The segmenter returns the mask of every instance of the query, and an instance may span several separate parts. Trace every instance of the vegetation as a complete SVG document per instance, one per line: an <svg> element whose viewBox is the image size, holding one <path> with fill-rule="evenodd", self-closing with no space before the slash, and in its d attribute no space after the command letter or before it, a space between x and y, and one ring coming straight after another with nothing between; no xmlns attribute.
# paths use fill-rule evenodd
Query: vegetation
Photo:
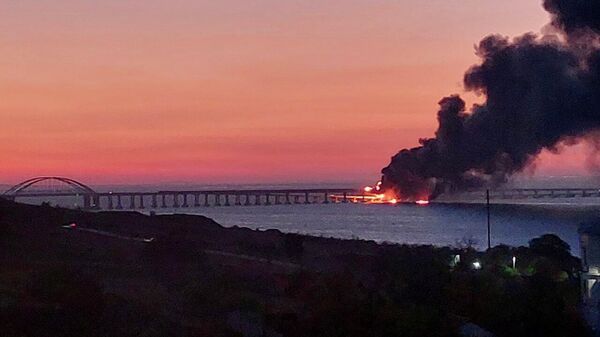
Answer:
<svg viewBox="0 0 600 337"><path fill-rule="evenodd" d="M569 246L553 234L532 239L528 247L496 246L486 252L475 251L469 244L454 248L384 244L357 240L338 240L239 228L223 228L207 218L187 216L145 216L135 213L87 213L51 207L35 207L0 201L0 256L3 267L0 271L0 322L3 336L325 336L457 336L464 323L473 323L497 336L586 336L588 332L579 312L579 260L571 255ZM111 237L60 226L75 222L79 228L91 228L118 234L125 238L155 238L150 242Z"/></svg>

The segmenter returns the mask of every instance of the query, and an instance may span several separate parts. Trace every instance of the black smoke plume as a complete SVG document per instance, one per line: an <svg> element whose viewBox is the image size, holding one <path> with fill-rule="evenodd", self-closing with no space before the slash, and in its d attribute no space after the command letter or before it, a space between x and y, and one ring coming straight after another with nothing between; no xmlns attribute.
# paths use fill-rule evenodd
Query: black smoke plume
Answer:
<svg viewBox="0 0 600 337"><path fill-rule="evenodd" d="M446 97L439 102L438 127L434 138L421 139L418 147L402 150L392 157L390 164L382 170L384 190L392 190L402 199L432 198L448 187L457 190L503 183L509 176L526 168L543 149L556 150L560 144L574 143L600 129L600 20L600 0L546 0L543 5L552 15L556 34L540 36L529 33L513 39L495 35L484 38L476 48L476 53L481 59L481 63L470 68L464 76L464 85L467 90L485 95L486 103L466 109L464 101L457 95Z"/></svg>
<svg viewBox="0 0 600 337"><path fill-rule="evenodd" d="M600 1L594 0L546 0L544 3L544 8L553 15L552 24L568 34L573 34L579 31L591 30L596 33L600 33Z"/></svg>

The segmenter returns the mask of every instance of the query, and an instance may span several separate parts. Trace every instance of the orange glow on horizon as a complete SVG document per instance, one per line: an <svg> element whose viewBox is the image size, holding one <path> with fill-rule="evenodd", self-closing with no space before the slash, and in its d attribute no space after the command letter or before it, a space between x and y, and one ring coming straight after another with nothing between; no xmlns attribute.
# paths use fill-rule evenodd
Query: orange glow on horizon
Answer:
<svg viewBox="0 0 600 337"><path fill-rule="evenodd" d="M0 126L0 183L15 183L34 176L47 175L69 176L90 184L176 182L219 183L364 181L376 176L400 148L418 145L418 139L435 135L437 103L442 96L464 92L461 80L466 69L478 60L471 46L492 31L513 36L545 26L548 16L536 1L508 0L501 3L470 0L460 7L451 2L436 2L437 11L420 1L379 2L359 1L293 1L195 0L138 2L132 0L80 1L70 0L42 1L0 1L0 94L0 116L4 122ZM467 101L481 100L476 95L466 94Z"/></svg>

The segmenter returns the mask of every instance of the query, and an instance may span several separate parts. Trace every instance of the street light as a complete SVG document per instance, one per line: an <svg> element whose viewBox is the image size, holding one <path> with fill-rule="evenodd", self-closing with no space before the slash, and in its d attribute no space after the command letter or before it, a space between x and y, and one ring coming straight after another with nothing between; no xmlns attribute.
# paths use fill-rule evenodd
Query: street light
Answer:
<svg viewBox="0 0 600 337"><path fill-rule="evenodd" d="M512 259L512 264L513 270L516 270L516 256L513 256Z"/></svg>

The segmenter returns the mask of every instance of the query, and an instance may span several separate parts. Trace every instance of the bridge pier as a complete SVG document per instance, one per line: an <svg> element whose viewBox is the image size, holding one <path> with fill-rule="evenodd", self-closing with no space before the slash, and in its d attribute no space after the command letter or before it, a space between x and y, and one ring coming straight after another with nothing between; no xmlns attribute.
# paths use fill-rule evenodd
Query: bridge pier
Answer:
<svg viewBox="0 0 600 337"><path fill-rule="evenodd" d="M158 207L157 196L156 194L152 194L151 201L151 207L155 209L156 208Z"/></svg>
<svg viewBox="0 0 600 337"><path fill-rule="evenodd" d="M161 208L167 208L166 202L165 198L166 200L166 198L165 194L161 194Z"/></svg>
<svg viewBox="0 0 600 337"><path fill-rule="evenodd" d="M95 194L93 195L92 196L92 208L95 209L100 209L100 195L96 194Z"/></svg>
<svg viewBox="0 0 600 337"><path fill-rule="evenodd" d="M123 209L122 203L121 196L120 194L117 194L117 204L116 209Z"/></svg>
<svg viewBox="0 0 600 337"><path fill-rule="evenodd" d="M221 195L218 193L216 193L215 196L215 206L222 206L221 203Z"/></svg>
<svg viewBox="0 0 600 337"><path fill-rule="evenodd" d="M290 196L289 192L286 192L285 197L285 204L289 205L290 203L291 205Z"/></svg>
<svg viewBox="0 0 600 337"><path fill-rule="evenodd" d="M230 206L230 196L229 194L225 194L225 205L223 206Z"/></svg>
<svg viewBox="0 0 600 337"><path fill-rule="evenodd" d="M235 196L235 205L237 206L241 206L241 203L240 196L241 195L237 194Z"/></svg>
<svg viewBox="0 0 600 337"><path fill-rule="evenodd" d="M250 206L251 205L250 200L250 196L249 194L245 194L245 201L244 205L246 206Z"/></svg>
<svg viewBox="0 0 600 337"><path fill-rule="evenodd" d="M130 196L129 194L130 202L130 209L135 209L135 196L136 195L132 194Z"/></svg>
<svg viewBox="0 0 600 337"><path fill-rule="evenodd" d="M183 196L183 204L181 206L185 208L189 207L187 199L188 196L187 193L184 193Z"/></svg>
<svg viewBox="0 0 600 337"><path fill-rule="evenodd" d="M87 194L84 194L83 197L83 209L87 210L91 208L91 196Z"/></svg>
<svg viewBox="0 0 600 337"><path fill-rule="evenodd" d="M270 199L270 195L268 192L266 195L266 200L265 205L267 206L271 205Z"/></svg>
<svg viewBox="0 0 600 337"><path fill-rule="evenodd" d="M208 207L210 206L209 202L209 198L210 194L206 193L205 195L204 193L204 207Z"/></svg>
<svg viewBox="0 0 600 337"><path fill-rule="evenodd" d="M261 205L261 201L260 194L256 194L258 195L255 195L255 205Z"/></svg>
<svg viewBox="0 0 600 337"><path fill-rule="evenodd" d="M143 209L145 208L144 203L144 196L145 195L141 194L139 196L140 203L139 204L139 209Z"/></svg>
<svg viewBox="0 0 600 337"><path fill-rule="evenodd" d="M305 199L304 203L306 204L310 204L309 195L309 193L307 192L305 192Z"/></svg>
<svg viewBox="0 0 600 337"><path fill-rule="evenodd" d="M111 210L114 208L113 204L113 200L112 195L109 194L107 197L108 197L108 209Z"/></svg>
<svg viewBox="0 0 600 337"><path fill-rule="evenodd" d="M324 195L324 199L323 204L327 204L329 203L329 199L328 192L325 192Z"/></svg>
<svg viewBox="0 0 600 337"><path fill-rule="evenodd" d="M174 208L178 208L180 207L179 202L179 195L176 193L174 193L173 196L173 206Z"/></svg>
<svg viewBox="0 0 600 337"><path fill-rule="evenodd" d="M347 192L344 192L343 194L343 198L342 202L344 203L348 203Z"/></svg>
<svg viewBox="0 0 600 337"><path fill-rule="evenodd" d="M194 207L200 207L200 203L199 198L200 200L200 196L197 192L195 195L194 193Z"/></svg>

